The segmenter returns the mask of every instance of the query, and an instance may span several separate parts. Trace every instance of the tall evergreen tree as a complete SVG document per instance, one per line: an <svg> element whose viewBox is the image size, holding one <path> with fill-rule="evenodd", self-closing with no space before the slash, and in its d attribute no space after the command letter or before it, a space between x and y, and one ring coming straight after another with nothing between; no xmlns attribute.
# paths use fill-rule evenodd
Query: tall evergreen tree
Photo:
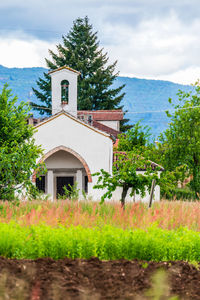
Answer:
<svg viewBox="0 0 200 300"><path fill-rule="evenodd" d="M57 46L58 53L57 54L50 50L51 60L46 59L47 67L52 70L66 65L80 72L81 74L78 79L78 110L104 110L119 109L124 106L119 105L125 94L122 91L124 85L120 86L117 88L112 88L112 84L118 75L119 74L114 72L117 61L110 65L108 65L108 60L107 53L103 54L103 49L99 49L99 42L97 36L97 32L93 32L93 28L86 15L85 19L79 18L73 22L73 26L67 35L62 37L63 43L58 45ZM44 73L44 78L39 78L37 84L40 90L34 89L33 90L36 96L40 100L41 104L31 103L33 109L43 114L51 115L51 91L50 76L46 73ZM129 121L125 118L121 123L121 130L124 131L130 128L132 126L125 124Z"/></svg>

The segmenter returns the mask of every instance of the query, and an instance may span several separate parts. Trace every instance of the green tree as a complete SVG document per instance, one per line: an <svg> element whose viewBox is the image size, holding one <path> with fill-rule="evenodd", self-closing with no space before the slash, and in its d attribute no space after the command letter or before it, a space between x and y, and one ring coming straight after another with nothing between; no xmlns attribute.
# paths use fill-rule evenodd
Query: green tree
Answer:
<svg viewBox="0 0 200 300"><path fill-rule="evenodd" d="M150 128L147 126L144 127L140 125L140 121L135 124L134 125L131 129L127 130L127 132L120 135L119 136L118 150L121 151L131 151L135 148L150 146L150 142L149 139L151 135L150 132Z"/></svg>
<svg viewBox="0 0 200 300"><path fill-rule="evenodd" d="M152 162L146 159L144 153L143 154L136 149L126 153L121 153L119 152L115 154L116 158L113 165L113 173L112 175L105 170L101 169L99 173L94 174L94 176L98 176L97 184L93 188L100 189L106 189L106 191L102 197L100 202L104 202L105 198L111 198L113 193L117 187L122 187L121 202L122 207L126 206L125 205L125 200L129 189L131 189L131 197L134 193L143 195L144 197L146 188L150 190L153 179L156 179L157 183L159 183L158 171L161 169L159 168L152 169ZM138 169L145 170L144 174L136 172Z"/></svg>
<svg viewBox="0 0 200 300"><path fill-rule="evenodd" d="M27 105L21 102L18 107L16 104L17 97L11 98L11 90L5 85L0 96L0 200L11 200L15 199L15 192L19 192L26 189L28 191L34 190L30 179L32 172L40 166L35 163L37 159L41 154L42 152L40 147L35 145L33 137L34 131L33 126L26 125L29 112L29 109Z"/></svg>
<svg viewBox="0 0 200 300"><path fill-rule="evenodd" d="M108 65L108 60L107 53L103 53L103 49L99 49L99 42L97 36L97 32L93 32L93 27L89 23L88 16L84 18L79 18L74 21L73 26L67 35L62 37L62 44L58 44L57 47L58 52L57 54L50 50L51 60L46 59L47 67L52 70L66 65L74 69L78 70L81 74L78 79L78 110L109 110L122 108L120 103L125 94L122 90L124 85L120 86L117 88L112 88L112 85L118 74L119 73L115 73L116 61L112 64ZM37 83L39 90L33 89L36 96L42 104L31 103L33 109L43 114L51 115L51 95L50 76L44 72L44 78L40 78ZM121 130L126 130L132 126L126 124L128 120L124 119L121 124L122 126Z"/></svg>
<svg viewBox="0 0 200 300"><path fill-rule="evenodd" d="M186 94L184 91L179 91L178 95L179 97L179 105L172 105L175 111L172 113L167 112L168 117L170 118L170 122L169 127L160 137L160 144L158 145L162 159L164 167L168 170L173 171L178 167L185 166L183 168L185 176L191 174L193 175L193 179L191 183L191 187L195 192L197 196L200 191L200 89L199 82L197 82L194 87L194 90ZM172 101L170 98L169 100L170 104Z"/></svg>

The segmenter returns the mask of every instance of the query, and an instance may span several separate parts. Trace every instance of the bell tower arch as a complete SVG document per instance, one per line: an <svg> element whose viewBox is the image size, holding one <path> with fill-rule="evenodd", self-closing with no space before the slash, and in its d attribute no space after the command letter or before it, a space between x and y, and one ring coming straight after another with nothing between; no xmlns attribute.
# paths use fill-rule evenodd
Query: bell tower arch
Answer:
<svg viewBox="0 0 200 300"><path fill-rule="evenodd" d="M80 74L79 72L70 68L66 66L65 66L49 72L49 74L51 77L51 81L52 103L52 113L53 115L61 111L62 110L64 110L77 117L77 79Z"/></svg>

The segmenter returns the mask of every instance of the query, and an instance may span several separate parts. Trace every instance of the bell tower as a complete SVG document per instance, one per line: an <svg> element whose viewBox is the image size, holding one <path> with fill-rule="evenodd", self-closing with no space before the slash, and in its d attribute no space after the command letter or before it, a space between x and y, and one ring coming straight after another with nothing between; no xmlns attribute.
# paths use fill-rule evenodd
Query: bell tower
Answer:
<svg viewBox="0 0 200 300"><path fill-rule="evenodd" d="M49 74L51 77L51 82L52 104L52 115L53 115L63 110L77 117L77 79L80 74L79 72L70 68L66 66L65 66L49 72Z"/></svg>

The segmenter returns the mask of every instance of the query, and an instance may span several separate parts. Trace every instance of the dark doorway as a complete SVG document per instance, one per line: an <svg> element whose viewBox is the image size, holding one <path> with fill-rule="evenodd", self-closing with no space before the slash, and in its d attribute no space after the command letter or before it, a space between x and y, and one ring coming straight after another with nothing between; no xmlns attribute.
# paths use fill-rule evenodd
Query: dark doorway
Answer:
<svg viewBox="0 0 200 300"><path fill-rule="evenodd" d="M36 185L37 189L41 192L44 192L45 194L45 176L39 176L41 177L37 177L36 180Z"/></svg>
<svg viewBox="0 0 200 300"><path fill-rule="evenodd" d="M58 195L63 196L64 194L64 188L62 187L66 186L67 189L70 190L70 186L69 185L73 186L74 184L74 177L56 177L57 185L57 192L56 194L58 199Z"/></svg>

